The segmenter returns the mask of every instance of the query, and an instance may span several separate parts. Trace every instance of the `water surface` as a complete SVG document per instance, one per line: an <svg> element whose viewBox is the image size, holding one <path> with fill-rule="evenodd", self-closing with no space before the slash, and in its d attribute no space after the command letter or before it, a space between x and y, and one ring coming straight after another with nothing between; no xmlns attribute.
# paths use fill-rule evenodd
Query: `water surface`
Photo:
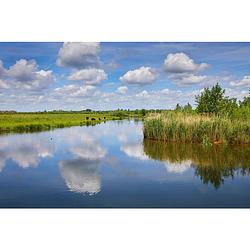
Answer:
<svg viewBox="0 0 250 250"><path fill-rule="evenodd" d="M142 123L134 121L110 121L94 126L73 127L38 133L26 134L16 134L0 136L0 207L250 207L250 148L246 146L237 147L227 146L218 146L204 147L200 145L180 144L169 144L147 140L143 140Z"/></svg>

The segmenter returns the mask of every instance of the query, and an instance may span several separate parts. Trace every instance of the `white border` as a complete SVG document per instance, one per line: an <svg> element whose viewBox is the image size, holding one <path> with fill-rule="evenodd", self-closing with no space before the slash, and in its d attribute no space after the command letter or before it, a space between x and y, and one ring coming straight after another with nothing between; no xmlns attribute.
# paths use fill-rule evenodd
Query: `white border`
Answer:
<svg viewBox="0 0 250 250"><path fill-rule="evenodd" d="M202 210L192 209L188 210L142 209L97 209L93 210L87 209L83 210L59 209L52 210L44 209L31 210L1 210L0 214L1 228L0 226L1 243L1 247L6 250L11 249L39 250L50 249L117 249L121 250L136 249L169 249L173 250L178 249L206 250L217 249L245 249L244 246L249 246L249 234L250 214L249 210L210 210L206 209Z"/></svg>
<svg viewBox="0 0 250 250"><path fill-rule="evenodd" d="M45 0L41 1L33 0L9 0L0 2L0 41L145 41L250 41L249 22L249 0L227 1L211 0L207 1L195 0L177 0L173 1L161 0L148 1L132 0L121 1L117 0L96 0L86 1L82 0L60 1ZM250 211L239 209L204 210L192 209L188 210L164 209L118 209L78 209L74 210L64 209L17 209L9 210L1 209L0 214L0 224L1 248L6 250L11 249L43 249L144 249L200 249L241 249L249 245L248 234L248 229L250 222Z"/></svg>
<svg viewBox="0 0 250 250"><path fill-rule="evenodd" d="M232 1L226 0L211 0L207 1L195 0L154 0L150 1L132 0L107 0L103 1L97 0L84 0L56 1L46 0L41 1L27 0L10 0L6 1L1 1L0 10L0 41L110 41L223 41L250 41L249 22L249 0L243 0Z"/></svg>

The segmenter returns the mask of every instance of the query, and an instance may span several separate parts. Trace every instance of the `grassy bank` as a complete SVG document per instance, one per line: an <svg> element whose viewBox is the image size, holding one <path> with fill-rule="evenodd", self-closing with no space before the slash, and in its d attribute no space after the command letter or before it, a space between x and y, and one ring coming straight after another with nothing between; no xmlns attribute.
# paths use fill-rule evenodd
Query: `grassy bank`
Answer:
<svg viewBox="0 0 250 250"><path fill-rule="evenodd" d="M14 113L12 114L0 114L0 133L17 132L32 132L52 129L56 128L60 128L79 125L94 125L101 122L109 120L116 120L121 118L115 115L109 114L103 114L93 113L89 114L75 113L19 113Z"/></svg>
<svg viewBox="0 0 250 250"><path fill-rule="evenodd" d="M250 120L236 120L221 116L211 115L203 115L192 113L188 113L171 111L160 114L150 114L144 121L144 128L143 126L144 137L150 139L177 142L202 143L206 145L223 143L234 144L250 144Z"/></svg>

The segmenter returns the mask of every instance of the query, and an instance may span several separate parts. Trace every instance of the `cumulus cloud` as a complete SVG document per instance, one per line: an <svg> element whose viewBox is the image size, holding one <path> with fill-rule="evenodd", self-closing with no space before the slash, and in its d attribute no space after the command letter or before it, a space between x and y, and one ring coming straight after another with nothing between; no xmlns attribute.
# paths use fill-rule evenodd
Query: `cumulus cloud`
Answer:
<svg viewBox="0 0 250 250"><path fill-rule="evenodd" d="M4 81L0 79L0 89L8 89L9 88L8 84Z"/></svg>
<svg viewBox="0 0 250 250"><path fill-rule="evenodd" d="M185 86L199 84L205 81L206 80L208 80L208 77L206 75L202 75L188 74L184 73L186 74L175 74L171 76L170 75L170 79L174 81L177 85Z"/></svg>
<svg viewBox="0 0 250 250"><path fill-rule="evenodd" d="M250 76L244 76L242 80L234 82L231 82L230 85L234 87L249 87L250 85Z"/></svg>
<svg viewBox="0 0 250 250"><path fill-rule="evenodd" d="M183 53L174 53L176 54L169 53L164 62L164 67L167 72L172 73L178 73L195 72L203 70L208 67L208 64L206 63L196 64L187 54Z"/></svg>
<svg viewBox="0 0 250 250"><path fill-rule="evenodd" d="M67 97L85 97L92 96L93 93L96 88L95 86L88 85L84 86L80 86L72 84L68 85L66 85L62 87L58 88L55 89L53 94L56 96Z"/></svg>
<svg viewBox="0 0 250 250"><path fill-rule="evenodd" d="M93 68L91 69L83 69L75 72L71 74L68 78L68 80L75 81L84 81L84 83L88 85L92 85L97 84L106 79L107 79L107 75L104 70L100 69Z"/></svg>
<svg viewBox="0 0 250 250"><path fill-rule="evenodd" d="M100 62L98 55L98 54L100 50L100 44L98 43L94 43L74 42L67 42L65 43L64 43L62 49L61 47L58 54L57 65L62 66L76 68L80 69L87 68L96 68L99 66Z"/></svg>
<svg viewBox="0 0 250 250"><path fill-rule="evenodd" d="M13 65L8 69L4 69L0 61L0 74L3 74L5 80L1 80L1 87L7 88L11 87L20 89L31 90L40 90L46 88L51 84L55 82L55 76L54 76L52 71L50 70L39 70L39 67L35 60L30 60L20 59Z"/></svg>
<svg viewBox="0 0 250 250"><path fill-rule="evenodd" d="M149 95L148 91L144 90L142 91L134 96L137 96L135 97L142 98L146 98L150 97L150 93Z"/></svg>
<svg viewBox="0 0 250 250"><path fill-rule="evenodd" d="M120 78L121 81L128 84L150 84L154 82L156 80L157 76L156 72L150 67L144 67L144 66L134 70L131 70L126 73L121 77Z"/></svg>
<svg viewBox="0 0 250 250"><path fill-rule="evenodd" d="M125 86L121 86L117 88L117 93L122 94L126 94L128 90L129 89Z"/></svg>
<svg viewBox="0 0 250 250"><path fill-rule="evenodd" d="M249 92L249 90L247 89L243 90L245 89L240 90L237 88L238 89L234 88L225 88L225 92L226 96L229 96L231 98L238 98L236 99L241 100L245 97L248 96Z"/></svg>
<svg viewBox="0 0 250 250"><path fill-rule="evenodd" d="M24 59L20 59L22 60L17 61L14 65L10 67L8 71L8 75L14 79L14 80L22 82L27 82L32 81L36 79L37 70L38 66L34 60L30 60L28 61Z"/></svg>

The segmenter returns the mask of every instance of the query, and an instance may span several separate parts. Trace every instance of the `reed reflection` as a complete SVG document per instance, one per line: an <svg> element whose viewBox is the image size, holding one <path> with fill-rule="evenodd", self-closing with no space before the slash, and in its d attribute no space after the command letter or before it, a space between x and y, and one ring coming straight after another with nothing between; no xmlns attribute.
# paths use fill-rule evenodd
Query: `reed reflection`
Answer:
<svg viewBox="0 0 250 250"><path fill-rule="evenodd" d="M165 162L166 166L174 164L178 167L178 164L184 164L188 162L190 167L195 169L195 175L199 177L205 185L211 183L217 190L223 183L226 178L233 178L238 175L239 176L249 175L250 171L250 146L239 146L215 145L206 147L196 144L189 144L167 143L157 141L147 140L145 139L143 143L145 154L152 159L159 160Z"/></svg>

